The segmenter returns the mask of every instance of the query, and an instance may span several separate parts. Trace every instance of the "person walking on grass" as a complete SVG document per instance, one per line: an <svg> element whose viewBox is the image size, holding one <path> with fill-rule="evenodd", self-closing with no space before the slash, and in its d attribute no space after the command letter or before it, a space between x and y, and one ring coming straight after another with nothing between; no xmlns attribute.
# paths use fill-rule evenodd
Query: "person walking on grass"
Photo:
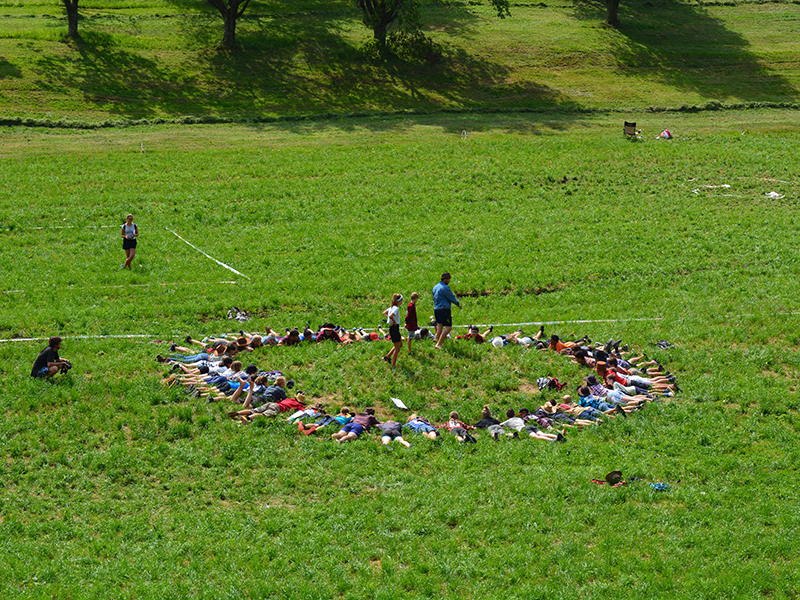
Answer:
<svg viewBox="0 0 800 600"><path fill-rule="evenodd" d="M131 264L135 255L137 243L137 238L139 234L137 225L133 223L133 214L127 214L126 221L122 226L121 233L123 240L123 249L126 254L126 260L122 265L122 269L126 268L131 270Z"/></svg>
<svg viewBox="0 0 800 600"><path fill-rule="evenodd" d="M395 293L392 298L390 307L382 312L387 319L387 323L389 326L389 336L392 342L393 346L389 353L382 358L391 364L392 369L394 369L402 344L402 339L400 331L400 324L399 305L403 298L402 294Z"/></svg>
<svg viewBox="0 0 800 600"><path fill-rule="evenodd" d="M31 376L35 378L49 378L60 372L65 374L72 366L68 360L59 357L58 350L61 349L62 338L55 336L49 339L48 346L42 350L35 360L31 372Z"/></svg>
<svg viewBox="0 0 800 600"><path fill-rule="evenodd" d="M452 322L451 305L454 304L461 310L460 303L448 286L451 278L450 273L446 272L441 275L441 281L433 289L434 313L436 324L436 343L435 348L442 349L445 340L452 329Z"/></svg>

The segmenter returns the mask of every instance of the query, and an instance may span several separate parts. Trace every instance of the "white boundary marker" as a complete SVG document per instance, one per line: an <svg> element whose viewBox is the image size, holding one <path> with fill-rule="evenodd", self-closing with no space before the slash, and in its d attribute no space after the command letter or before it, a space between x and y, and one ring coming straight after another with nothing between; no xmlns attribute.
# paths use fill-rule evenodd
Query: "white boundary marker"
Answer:
<svg viewBox="0 0 800 600"><path fill-rule="evenodd" d="M518 323L492 324L497 327L530 325L582 324L591 323L645 322L664 320L664 317L646 317L644 318L612 319L586 320L548 321ZM98 335L62 336L63 339L114 339L147 338L159 339L164 338L177 337L152 334L127 334L113 335ZM20 338L0 339L0 343L34 341L47 341L50 337L36 337L34 338ZM795 316L800 315L800 311L772 313L776 316ZM729 316L734 318L755 316L754 312ZM469 325L458 325L453 328L461 327L466 329ZM233 333L225 333L222 337L236 335ZM361 328L365 331L371 331L375 329ZM478 324L477 327L488 327L488 325L482 325Z"/></svg>
<svg viewBox="0 0 800 600"><path fill-rule="evenodd" d="M227 281L209 282L173 282L157 283L127 284L122 285L114 284L102 284L90 286L91 289L102 288L129 288L136 287L140 288L159 287L174 287L188 285L209 285L214 283L221 284L229 284L236 285L238 282L234 280L225 280ZM0 290L0 294L23 293L27 291L38 291L36 290ZM72 285L61 289L76 290L87 289L87 286L76 286Z"/></svg>
<svg viewBox="0 0 800 600"><path fill-rule="evenodd" d="M169 231L188 245L202 254L208 258L212 260L221 266L251 281L251 279L247 276L234 269L228 265L212 257L200 249L189 242L174 231L166 227L164 228Z"/></svg>

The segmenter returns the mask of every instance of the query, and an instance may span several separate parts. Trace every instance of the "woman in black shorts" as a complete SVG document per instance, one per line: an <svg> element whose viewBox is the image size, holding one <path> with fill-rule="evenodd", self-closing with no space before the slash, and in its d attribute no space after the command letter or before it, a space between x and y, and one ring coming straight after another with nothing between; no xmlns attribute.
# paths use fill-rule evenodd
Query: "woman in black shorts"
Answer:
<svg viewBox="0 0 800 600"><path fill-rule="evenodd" d="M136 238L139 236L138 228L133 222L133 214L127 214L126 221L122 226L121 233L123 240L123 249L126 253L126 261L122 264L122 268L126 268L131 269L131 264L135 255L137 242Z"/></svg>
<svg viewBox="0 0 800 600"><path fill-rule="evenodd" d="M402 339L400 331L400 323L399 306L404 297L401 294L397 293L393 295L390 307L382 312L386 316L389 327L389 336L393 344L393 347L388 354L383 357L383 360L391 363L392 368L396 366L396 361L402 346Z"/></svg>

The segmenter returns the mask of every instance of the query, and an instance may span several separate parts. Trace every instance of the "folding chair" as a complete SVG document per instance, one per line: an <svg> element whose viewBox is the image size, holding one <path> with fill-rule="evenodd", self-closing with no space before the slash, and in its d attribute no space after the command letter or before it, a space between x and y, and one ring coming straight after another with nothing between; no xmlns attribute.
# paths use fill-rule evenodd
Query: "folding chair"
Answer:
<svg viewBox="0 0 800 600"><path fill-rule="evenodd" d="M637 137L639 133L636 129L636 123L633 123L625 121L624 123L623 134L629 137Z"/></svg>

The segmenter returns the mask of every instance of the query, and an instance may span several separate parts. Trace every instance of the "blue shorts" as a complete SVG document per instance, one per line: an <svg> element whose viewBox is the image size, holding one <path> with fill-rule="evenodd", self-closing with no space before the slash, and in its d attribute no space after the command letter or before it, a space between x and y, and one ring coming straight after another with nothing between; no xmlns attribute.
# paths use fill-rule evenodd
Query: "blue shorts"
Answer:
<svg viewBox="0 0 800 600"><path fill-rule="evenodd" d="M34 376L36 378L45 378L49 373L49 367L45 366L46 367L42 367L39 371L38 370Z"/></svg>
<svg viewBox="0 0 800 600"><path fill-rule="evenodd" d="M434 314L435 320L437 325L442 325L446 327L452 327L452 317L451 308L446 309L435 309Z"/></svg>
<svg viewBox="0 0 800 600"><path fill-rule="evenodd" d="M365 432L363 426L357 423L352 423L352 422L345 425L341 430L342 432L349 433L355 433L357 438L358 437Z"/></svg>

